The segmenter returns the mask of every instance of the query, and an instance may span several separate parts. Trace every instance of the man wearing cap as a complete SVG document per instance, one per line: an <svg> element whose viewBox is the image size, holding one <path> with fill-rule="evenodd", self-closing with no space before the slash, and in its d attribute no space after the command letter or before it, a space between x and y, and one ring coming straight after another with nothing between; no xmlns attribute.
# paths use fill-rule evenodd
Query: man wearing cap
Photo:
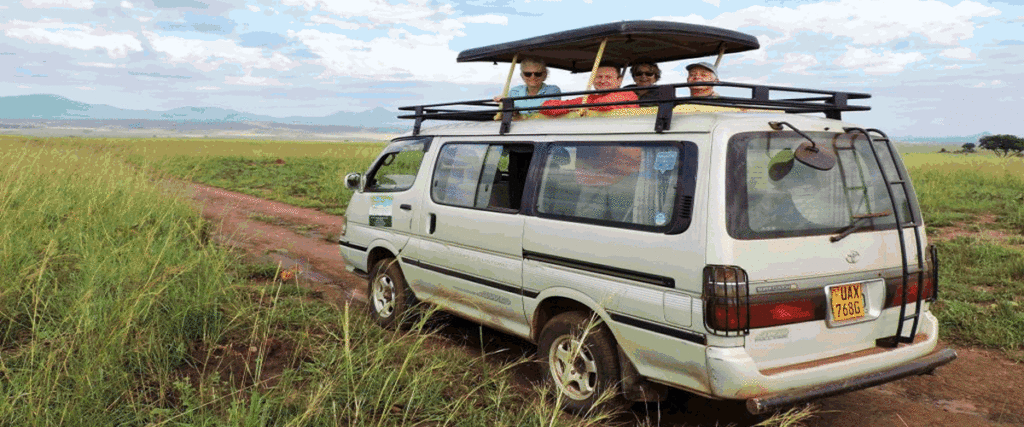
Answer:
<svg viewBox="0 0 1024 427"><path fill-rule="evenodd" d="M704 62L691 64L686 67L688 74L687 83L707 82L719 83L716 67L710 63ZM714 91L714 86L690 86L691 97L719 97L718 93Z"/></svg>

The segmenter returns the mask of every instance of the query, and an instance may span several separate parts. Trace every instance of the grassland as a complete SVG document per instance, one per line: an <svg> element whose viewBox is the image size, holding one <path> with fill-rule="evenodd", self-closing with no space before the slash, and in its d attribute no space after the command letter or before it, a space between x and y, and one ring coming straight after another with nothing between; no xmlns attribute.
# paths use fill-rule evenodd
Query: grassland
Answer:
<svg viewBox="0 0 1024 427"><path fill-rule="evenodd" d="M0 425L69 426L125 425L232 426L402 426L409 425L492 426L578 426L600 421L565 416L538 393L525 393L513 386L509 364L497 365L458 348L437 346L433 333L421 324L410 333L388 332L372 325L362 311L336 309L297 285L276 280L276 266L239 264L240 256L210 243L208 225L177 193L177 188L111 153L121 149L114 146L99 150L70 141L34 141L0 138L0 272L6 280L0 291Z"/></svg>
<svg viewBox="0 0 1024 427"><path fill-rule="evenodd" d="M1013 359L1024 362L1024 158L998 158L990 154L958 154L914 153L903 156L918 193L930 237L939 246L941 294L934 310L941 322L943 338L961 345L1000 349Z"/></svg>

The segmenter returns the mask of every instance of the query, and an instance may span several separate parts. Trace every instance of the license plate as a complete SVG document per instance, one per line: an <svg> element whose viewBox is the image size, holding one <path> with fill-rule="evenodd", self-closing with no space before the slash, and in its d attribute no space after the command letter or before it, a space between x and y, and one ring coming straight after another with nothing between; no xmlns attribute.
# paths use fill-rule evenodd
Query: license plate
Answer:
<svg viewBox="0 0 1024 427"><path fill-rule="evenodd" d="M844 321L857 319L865 316L864 305L864 300L861 283L850 284L837 286L830 288L830 306L833 316L833 321Z"/></svg>

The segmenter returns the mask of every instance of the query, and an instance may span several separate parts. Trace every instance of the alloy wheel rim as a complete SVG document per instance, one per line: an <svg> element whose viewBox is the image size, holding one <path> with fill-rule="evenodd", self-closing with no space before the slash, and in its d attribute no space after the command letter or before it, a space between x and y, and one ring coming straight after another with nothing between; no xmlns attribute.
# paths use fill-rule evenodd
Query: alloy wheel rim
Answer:
<svg viewBox="0 0 1024 427"><path fill-rule="evenodd" d="M381 275L375 282L373 289L372 301L376 310L380 317L387 318L393 314L395 306L394 299L394 283L390 277L386 275Z"/></svg>
<svg viewBox="0 0 1024 427"><path fill-rule="evenodd" d="M575 400L584 400L592 396L596 389L598 375L596 361L588 349L582 348L578 340L569 335L564 335L555 340L551 348L549 356L549 367L550 373L560 391L567 396Z"/></svg>

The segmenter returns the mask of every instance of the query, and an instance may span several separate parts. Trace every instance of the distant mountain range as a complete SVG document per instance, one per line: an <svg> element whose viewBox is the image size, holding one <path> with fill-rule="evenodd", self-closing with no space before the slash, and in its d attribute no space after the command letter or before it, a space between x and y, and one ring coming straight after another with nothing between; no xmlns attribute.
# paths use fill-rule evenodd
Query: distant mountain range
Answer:
<svg viewBox="0 0 1024 427"><path fill-rule="evenodd" d="M114 121L116 125L131 127L167 127L161 123L188 123L190 127L205 127L247 122L275 123L294 127L317 126L327 126L381 132L404 132L411 128L411 121L397 119L398 113L379 108L356 113L339 112L323 117L290 116L284 118L239 112L234 110L211 107L183 107L165 111L135 110L117 108L112 106L82 103L61 96L40 94L0 97L0 120L49 120L74 121L88 125L87 122ZM991 134L986 132L974 135L933 137L894 136L893 140L902 143L912 143L963 144L969 142L977 143L980 138ZM124 120L145 122L125 124Z"/></svg>
<svg viewBox="0 0 1024 427"><path fill-rule="evenodd" d="M107 105L88 104L71 100L60 95L28 95L0 97L0 119L9 120L27 119L44 120L154 120L213 123L250 122L266 122L299 125L330 126L344 126L376 131L392 131L409 129L411 123L397 119L398 113L379 108L357 113L338 112L324 117L312 117L292 116L284 118L239 112L234 110L210 107L183 107L165 111L138 110L122 109Z"/></svg>
<svg viewBox="0 0 1024 427"><path fill-rule="evenodd" d="M898 137L892 138L898 142L907 143L927 143L950 144L978 143L981 138L992 134L988 132L984 132L975 135L959 136L927 137Z"/></svg>

